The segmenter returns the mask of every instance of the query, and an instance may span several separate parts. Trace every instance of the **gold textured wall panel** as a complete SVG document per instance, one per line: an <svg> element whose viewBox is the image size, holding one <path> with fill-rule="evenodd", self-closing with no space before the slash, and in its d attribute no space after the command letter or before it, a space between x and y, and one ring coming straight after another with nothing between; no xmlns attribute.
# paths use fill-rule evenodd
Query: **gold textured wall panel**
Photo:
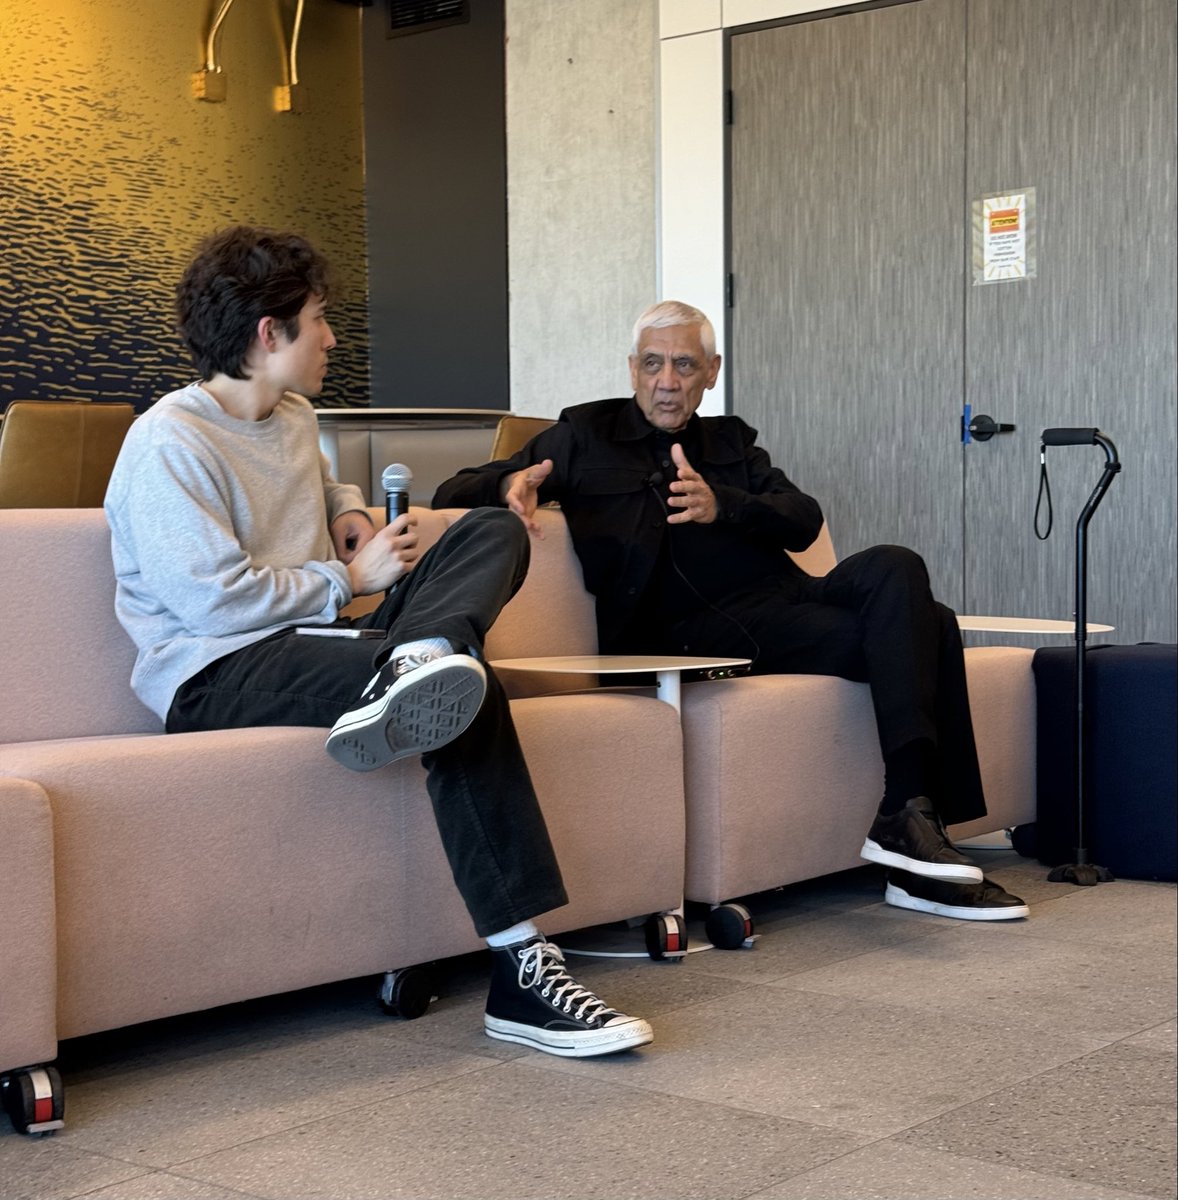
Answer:
<svg viewBox="0 0 1178 1200"><path fill-rule="evenodd" d="M225 103L206 103L193 98L191 77L204 63L205 39L219 0L2 0L0 21L0 408L12 399L85 397L131 401L141 408L195 374L172 326L173 287L197 240L219 227L242 221L302 231L329 256L336 274L331 318L339 340L322 404L368 403L367 286L359 10L332 0L306 0L297 61L303 112L275 112L274 89L287 83L295 0L236 0L220 28L219 56L227 86Z"/></svg>

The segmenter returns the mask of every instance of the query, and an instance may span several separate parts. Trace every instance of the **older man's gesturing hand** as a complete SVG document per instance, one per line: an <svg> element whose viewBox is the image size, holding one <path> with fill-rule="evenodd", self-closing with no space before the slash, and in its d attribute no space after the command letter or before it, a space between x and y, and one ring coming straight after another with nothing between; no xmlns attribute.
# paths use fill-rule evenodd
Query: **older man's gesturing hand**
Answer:
<svg viewBox="0 0 1178 1200"><path fill-rule="evenodd" d="M541 527L533 518L538 504L538 491L553 469L553 463L550 458L506 477L503 493L503 499L506 506L523 520L529 533L541 538L543 534Z"/></svg>
<svg viewBox="0 0 1178 1200"><path fill-rule="evenodd" d="M670 484L669 505L681 510L668 516L668 523L713 523L718 515L715 493L688 461L680 444L674 443L671 448L672 457L678 469L678 478Z"/></svg>

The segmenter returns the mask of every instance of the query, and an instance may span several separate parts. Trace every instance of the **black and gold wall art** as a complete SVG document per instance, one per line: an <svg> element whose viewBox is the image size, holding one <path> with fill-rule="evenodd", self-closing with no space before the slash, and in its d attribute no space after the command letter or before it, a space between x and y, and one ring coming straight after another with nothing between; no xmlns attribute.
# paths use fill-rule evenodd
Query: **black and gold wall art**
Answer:
<svg viewBox="0 0 1178 1200"><path fill-rule="evenodd" d="M0 21L0 409L13 399L130 400L141 411L161 395L193 378L194 371L172 325L173 286L200 238L238 221L295 230L312 239L332 260L336 284L330 316L339 342L320 404L358 407L369 402L366 244L359 8L325 0L147 0L2 0ZM210 48L217 63L215 100L198 99L201 78L207 78ZM211 48L209 34L218 14L222 19Z"/></svg>

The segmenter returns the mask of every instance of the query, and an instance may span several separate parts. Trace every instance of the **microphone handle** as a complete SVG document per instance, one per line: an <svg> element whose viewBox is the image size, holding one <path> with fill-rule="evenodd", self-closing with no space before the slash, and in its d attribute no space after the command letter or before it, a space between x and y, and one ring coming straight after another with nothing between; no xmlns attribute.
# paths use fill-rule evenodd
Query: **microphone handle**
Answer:
<svg viewBox="0 0 1178 1200"><path fill-rule="evenodd" d="M396 517L407 512L409 508L409 496L406 490L388 490L386 494L386 523L391 524Z"/></svg>

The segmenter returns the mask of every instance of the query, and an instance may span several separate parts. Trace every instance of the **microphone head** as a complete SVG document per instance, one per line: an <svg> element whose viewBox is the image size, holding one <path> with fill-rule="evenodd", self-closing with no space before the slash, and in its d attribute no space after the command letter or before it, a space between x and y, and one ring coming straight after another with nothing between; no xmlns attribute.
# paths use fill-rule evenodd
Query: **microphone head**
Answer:
<svg viewBox="0 0 1178 1200"><path fill-rule="evenodd" d="M381 474L381 484L385 491L408 491L413 480L412 472L406 465L399 463L394 463L387 466Z"/></svg>

